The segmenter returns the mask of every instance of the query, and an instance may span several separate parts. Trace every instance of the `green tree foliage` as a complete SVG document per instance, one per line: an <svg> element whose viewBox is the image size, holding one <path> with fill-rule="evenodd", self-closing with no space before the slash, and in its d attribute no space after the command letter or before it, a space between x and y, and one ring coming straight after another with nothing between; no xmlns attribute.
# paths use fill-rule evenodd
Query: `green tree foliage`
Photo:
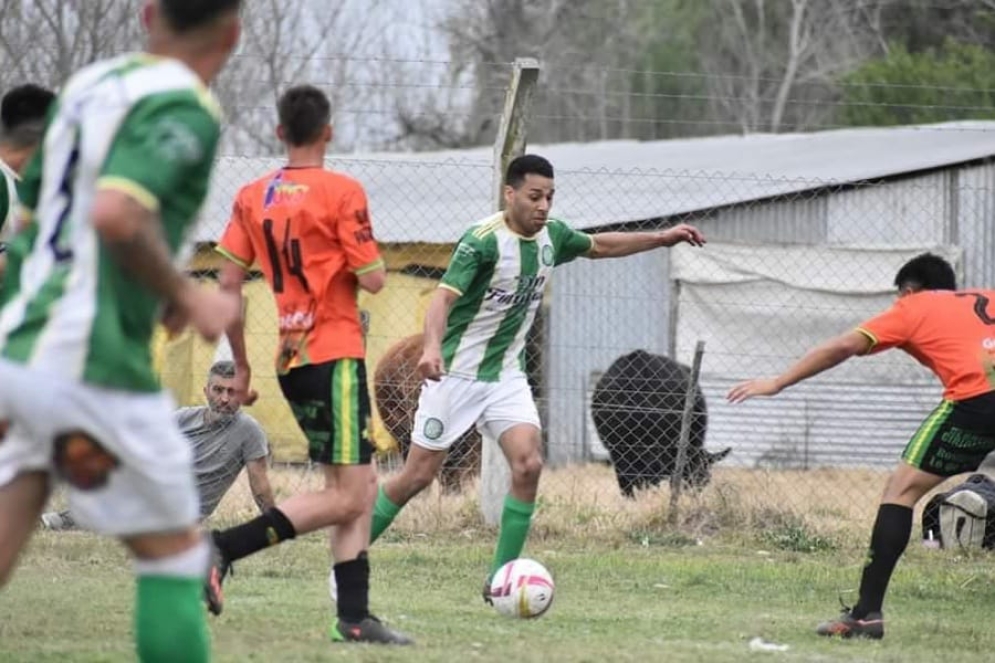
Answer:
<svg viewBox="0 0 995 663"><path fill-rule="evenodd" d="M654 0L645 4L633 18L640 43L639 59L633 63L629 81L632 98L631 113L638 125L633 135L643 139L656 139L711 133L708 117L707 86L697 54L696 34L707 16L704 3L681 0Z"/></svg>
<svg viewBox="0 0 995 663"><path fill-rule="evenodd" d="M900 44L891 45L887 56L868 61L842 78L841 87L843 102L840 119L843 124L881 126L931 123L967 119L995 119L995 53L981 46L948 39L939 47L915 53Z"/></svg>

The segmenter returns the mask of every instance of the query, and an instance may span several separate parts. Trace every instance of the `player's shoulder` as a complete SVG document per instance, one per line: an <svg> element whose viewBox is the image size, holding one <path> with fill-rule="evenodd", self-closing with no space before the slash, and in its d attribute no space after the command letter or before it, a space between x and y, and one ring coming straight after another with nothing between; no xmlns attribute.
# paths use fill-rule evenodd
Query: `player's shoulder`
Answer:
<svg viewBox="0 0 995 663"><path fill-rule="evenodd" d="M265 433L261 425L252 415L241 409L236 414L235 419L235 423L241 431L256 433L265 438Z"/></svg>
<svg viewBox="0 0 995 663"><path fill-rule="evenodd" d="M205 410L208 409L204 406L186 406L175 409L174 411L174 418L181 426L192 421L201 419Z"/></svg>
<svg viewBox="0 0 995 663"><path fill-rule="evenodd" d="M473 245L482 245L494 241L497 233L505 227L504 217L501 211L478 220L471 224L463 234L460 241Z"/></svg>
<svg viewBox="0 0 995 663"><path fill-rule="evenodd" d="M240 199L250 197L259 192L264 192L281 172L281 169L275 169L258 176L240 186L236 195ZM259 196L260 203L263 196Z"/></svg>
<svg viewBox="0 0 995 663"><path fill-rule="evenodd" d="M283 170L278 168L257 177L239 187L235 197L236 205L245 213L257 212L261 214L273 201L274 195L279 195L279 188L273 186L281 176Z"/></svg>
<svg viewBox="0 0 995 663"><path fill-rule="evenodd" d="M297 171L288 168L285 172L285 179L302 185L312 190L317 190L321 191L326 201L358 194L365 195L365 189L361 182L354 177L343 172L326 168L310 168Z"/></svg>
<svg viewBox="0 0 995 663"><path fill-rule="evenodd" d="M185 111L189 114L200 114L219 124L223 115L220 104L214 95L194 72L179 60L168 58L159 58L143 54L138 54L121 63L114 72L120 79L132 102L148 108L174 113Z"/></svg>
<svg viewBox="0 0 995 663"><path fill-rule="evenodd" d="M921 291L901 296L895 301L894 306L909 309L928 309L940 303L949 302L954 302L963 297L969 293L976 292L980 294L983 291L965 290L923 290Z"/></svg>
<svg viewBox="0 0 995 663"><path fill-rule="evenodd" d="M552 239L557 240L575 235L579 233L583 234L583 231L578 230L569 223L561 218L555 217L550 217L547 221L545 228L547 232Z"/></svg>

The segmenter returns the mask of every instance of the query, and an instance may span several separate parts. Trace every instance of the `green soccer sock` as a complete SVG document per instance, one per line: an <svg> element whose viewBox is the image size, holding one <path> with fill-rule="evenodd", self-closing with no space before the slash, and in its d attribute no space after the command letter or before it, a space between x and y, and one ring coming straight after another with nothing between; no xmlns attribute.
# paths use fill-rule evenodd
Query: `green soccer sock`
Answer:
<svg viewBox="0 0 995 663"><path fill-rule="evenodd" d="M501 519L498 541L489 577L493 577L494 573L507 562L519 557L524 546L530 530L532 516L535 509L535 504L523 502L509 495L505 499Z"/></svg>
<svg viewBox="0 0 995 663"><path fill-rule="evenodd" d="M389 527L401 510L402 507L395 504L391 501L384 491L382 483L378 488L378 492L373 512L371 531L371 544L376 541L385 530Z"/></svg>
<svg viewBox="0 0 995 663"><path fill-rule="evenodd" d="M169 663L180 661L187 663L207 663L210 659L210 646L204 611L201 603L202 583L201 579L164 576L139 576L137 586L137 597L135 613L135 634L139 659L143 663Z"/></svg>

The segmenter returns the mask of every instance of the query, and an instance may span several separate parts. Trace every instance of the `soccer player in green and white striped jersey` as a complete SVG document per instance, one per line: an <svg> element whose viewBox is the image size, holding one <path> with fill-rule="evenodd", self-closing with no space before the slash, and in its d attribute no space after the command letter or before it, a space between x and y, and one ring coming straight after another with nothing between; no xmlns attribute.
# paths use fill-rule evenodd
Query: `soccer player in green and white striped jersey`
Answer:
<svg viewBox="0 0 995 663"><path fill-rule="evenodd" d="M0 241L5 247L14 234L18 208L17 185L22 172L38 146L44 132L46 114L55 96L51 91L33 84L25 84L9 90L0 101Z"/></svg>
<svg viewBox="0 0 995 663"><path fill-rule="evenodd" d="M174 332L188 325L211 341L239 316L239 300L219 290L201 288L174 265L205 196L220 132L220 112L206 86L222 70L240 35L239 0L146 0L142 15L148 31L148 52L100 61L79 71L65 84L50 114L41 145L26 170L19 192L28 216L14 243L20 264L17 283L0 310L0 585L7 581L38 520L54 480L66 481L72 511L83 527L119 538L132 554L137 581L134 632L141 661L208 662L211 651L200 597L212 550L197 525L199 513L190 446L176 427L171 396L163 392L152 368L151 337L158 317Z"/></svg>
<svg viewBox="0 0 995 663"><path fill-rule="evenodd" d="M489 579L498 568L521 554L530 526L543 462L539 416L525 374L525 341L555 267L579 257L615 258L686 242L700 247L705 241L698 229L686 224L651 232L585 234L572 229L562 221L548 217L554 194L553 165L538 155L525 155L512 161L506 173L504 192L505 210L474 224L460 239L426 313L424 349L417 369L425 380L414 421L411 446L403 470L380 487L373 516L372 539L378 538L408 501L433 481L452 443L474 424L498 441L512 469L511 489L504 503L498 542L483 596L489 602Z"/></svg>

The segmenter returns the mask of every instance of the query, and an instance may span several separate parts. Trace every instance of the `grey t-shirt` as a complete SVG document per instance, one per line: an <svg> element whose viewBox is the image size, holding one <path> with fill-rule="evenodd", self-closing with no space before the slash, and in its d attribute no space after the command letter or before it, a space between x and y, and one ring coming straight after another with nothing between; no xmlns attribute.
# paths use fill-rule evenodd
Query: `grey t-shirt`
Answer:
<svg viewBox="0 0 995 663"><path fill-rule="evenodd" d="M210 409L205 406L181 408L175 412L176 421L184 436L190 441L193 452L195 477L201 505L201 517L205 518L212 514L247 462L267 457L268 449L265 434L256 420L248 414L240 411L232 418L220 420L207 424L204 416Z"/></svg>

